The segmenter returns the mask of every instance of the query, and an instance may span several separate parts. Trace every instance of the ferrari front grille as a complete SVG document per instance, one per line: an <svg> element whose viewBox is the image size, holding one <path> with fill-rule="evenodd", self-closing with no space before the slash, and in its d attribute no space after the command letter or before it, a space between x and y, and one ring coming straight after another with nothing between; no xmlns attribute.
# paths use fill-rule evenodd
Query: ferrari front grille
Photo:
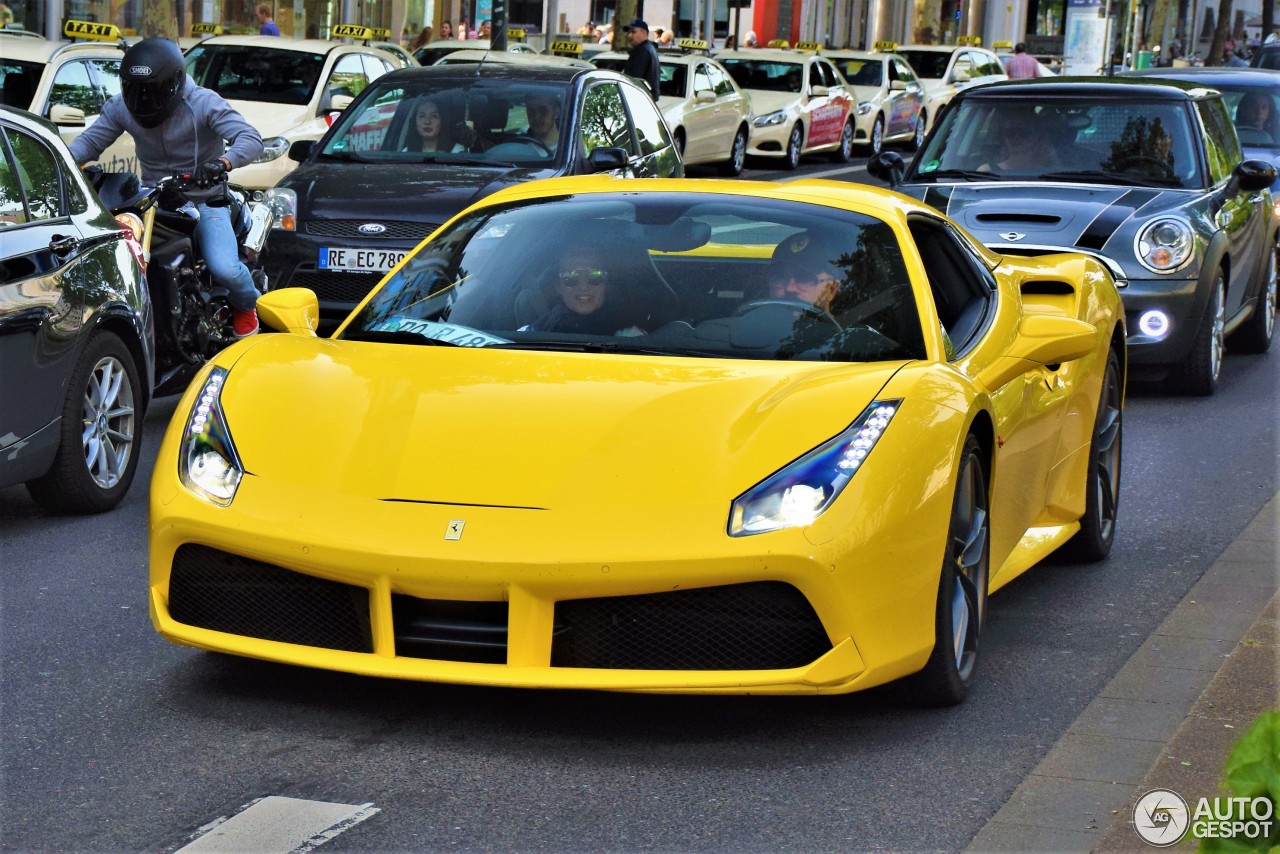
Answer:
<svg viewBox="0 0 1280 854"><path fill-rule="evenodd" d="M560 601L555 608L556 633L552 643L552 666L562 667L661 670L763 670L795 668L811 663L832 648L826 632L811 605L798 589L783 582L755 582L708 588L631 596Z"/></svg>
<svg viewBox="0 0 1280 854"><path fill-rule="evenodd" d="M169 586L169 614L179 623L231 634L314 647L355 652L372 652L368 589L322 579L200 545L183 544L174 555Z"/></svg>
<svg viewBox="0 0 1280 854"><path fill-rule="evenodd" d="M333 219L304 221L306 234L324 237L375 239L411 240L417 243L434 232L440 225L431 223L392 221L393 222L376 222L368 220ZM383 226L386 230L380 233L372 234L360 232L360 226L375 224Z"/></svg>
<svg viewBox="0 0 1280 854"><path fill-rule="evenodd" d="M384 276L380 273L342 272L333 272L299 267L289 281L287 286L308 288L313 291L321 302L335 302L356 303L363 299Z"/></svg>

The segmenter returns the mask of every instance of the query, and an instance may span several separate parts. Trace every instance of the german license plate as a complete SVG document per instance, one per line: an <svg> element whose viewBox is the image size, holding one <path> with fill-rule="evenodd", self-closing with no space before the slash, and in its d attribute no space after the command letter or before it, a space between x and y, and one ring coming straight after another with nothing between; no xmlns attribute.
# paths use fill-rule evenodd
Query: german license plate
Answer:
<svg viewBox="0 0 1280 854"><path fill-rule="evenodd" d="M408 254L406 250L392 250L322 247L319 251L319 268L327 270L385 272L397 264Z"/></svg>

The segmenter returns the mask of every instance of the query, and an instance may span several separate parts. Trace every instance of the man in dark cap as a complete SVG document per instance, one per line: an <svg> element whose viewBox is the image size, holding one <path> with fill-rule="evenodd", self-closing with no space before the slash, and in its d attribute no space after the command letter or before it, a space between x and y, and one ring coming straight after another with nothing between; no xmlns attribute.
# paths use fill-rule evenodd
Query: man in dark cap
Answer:
<svg viewBox="0 0 1280 854"><path fill-rule="evenodd" d="M659 99L660 78L659 59L656 47L650 39L648 26L645 21L637 18L624 27L631 48L624 70L625 74L645 81L655 102Z"/></svg>

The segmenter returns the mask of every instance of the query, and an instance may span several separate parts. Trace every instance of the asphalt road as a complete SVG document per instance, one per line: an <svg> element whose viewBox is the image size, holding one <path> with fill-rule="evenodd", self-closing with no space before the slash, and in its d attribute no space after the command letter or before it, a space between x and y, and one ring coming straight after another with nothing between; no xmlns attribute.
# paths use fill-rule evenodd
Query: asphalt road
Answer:
<svg viewBox="0 0 1280 854"><path fill-rule="evenodd" d="M961 708L920 711L892 687L835 698L678 697L518 691L396 682L297 669L170 646L152 633L146 611L147 483L159 434L173 411L174 399L159 402L149 414L140 480L118 511L90 518L48 517L18 488L0 490L0 718L0 851L174 851L200 826L258 797L273 795L376 806L380 812L325 844L325 851L517 851L521 852L961 850L1079 713L1278 488L1280 351L1264 357L1228 357L1217 396L1194 400L1131 387L1127 410L1119 535L1111 560L1091 567L1049 561L993 596L977 689ZM801 172L833 168L815 160Z"/></svg>

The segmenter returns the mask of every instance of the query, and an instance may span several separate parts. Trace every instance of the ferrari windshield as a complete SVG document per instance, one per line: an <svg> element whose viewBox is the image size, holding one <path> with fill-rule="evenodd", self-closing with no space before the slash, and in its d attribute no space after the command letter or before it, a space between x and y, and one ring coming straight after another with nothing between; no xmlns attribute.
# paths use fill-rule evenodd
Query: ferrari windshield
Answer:
<svg viewBox="0 0 1280 854"><path fill-rule="evenodd" d="M996 180L1072 181L1165 188L1198 188L1204 186L1202 165L1196 151L1194 120L1188 103L1165 100L1131 100L1057 97L1036 100L977 96L952 102L924 151L914 159L912 181L961 179L967 181Z"/></svg>
<svg viewBox="0 0 1280 854"><path fill-rule="evenodd" d="M235 45L195 45L185 55L187 71L198 85L211 89L226 99L275 103L287 105L304 105L310 102L326 60L322 54L290 50L265 50L257 46ZM344 93L354 95L356 90Z"/></svg>
<svg viewBox="0 0 1280 854"><path fill-rule="evenodd" d="M924 358L922 325L900 247L890 226L877 218L828 207L716 193L617 193L536 199L509 207L477 211L437 234L393 273L339 335L344 338L425 344L809 361L868 361Z"/></svg>
<svg viewBox="0 0 1280 854"><path fill-rule="evenodd" d="M483 79L474 77L432 77L376 81L364 98L344 112L323 146L321 156L372 162L445 162L511 164L542 168L561 158L561 137L570 90L566 84Z"/></svg>

